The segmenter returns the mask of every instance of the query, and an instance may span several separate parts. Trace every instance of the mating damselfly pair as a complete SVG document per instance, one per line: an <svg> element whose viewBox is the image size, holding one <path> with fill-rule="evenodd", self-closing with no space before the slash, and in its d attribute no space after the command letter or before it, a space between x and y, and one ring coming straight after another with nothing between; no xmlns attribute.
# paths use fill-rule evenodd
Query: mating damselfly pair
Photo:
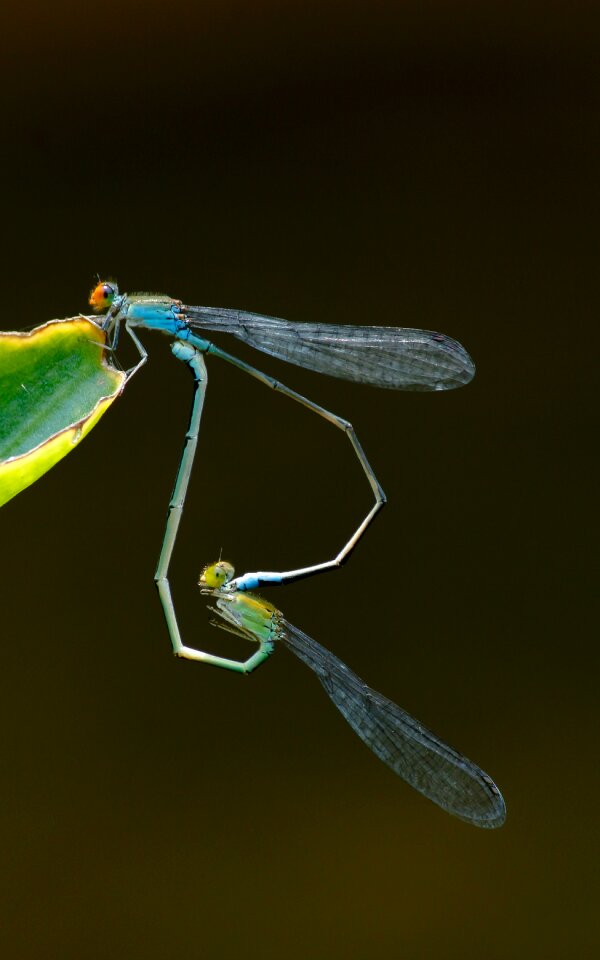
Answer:
<svg viewBox="0 0 600 960"><path fill-rule="evenodd" d="M98 326L107 348L114 353L118 345L120 330L124 328L137 348L139 361L125 376L125 382L146 363L148 354L137 333L142 329L160 331L171 338L173 355L189 367L194 381L192 411L168 513L166 528L155 578L175 655L247 674L265 660L273 645L261 641L267 619L276 636L312 668L337 706L367 745L402 777L449 812L480 826L498 827L504 820L503 798L489 777L386 699L368 688L342 662L290 624L270 605L244 592L263 586L283 584L341 567L385 502L385 496L350 423L205 339L204 333L228 333L271 356L315 371L355 382L399 390L444 391L470 382L475 367L462 345L443 334L414 329L297 323L238 310L189 306L165 296L150 294L121 295L113 281L102 281L93 289L89 302L102 317ZM247 638L259 641L259 650L246 661L229 660L185 645L181 638L167 576L184 505L197 444L207 383L205 355L216 356L298 403L346 433L374 494L374 505L335 558L284 572L258 571L234 578L232 570L222 583L204 581L204 589L214 592L219 615ZM60 453L36 472L34 480L65 452ZM30 389L17 379L17 394ZM80 324L91 324L92 318L80 317ZM76 443L82 434L80 425L75 432ZM100 336L92 331L91 338L97 344ZM77 327L77 317L68 322ZM114 387L114 397L122 387Z"/></svg>
<svg viewBox="0 0 600 960"><path fill-rule="evenodd" d="M199 336L199 332L228 333L271 356L339 378L392 389L442 391L469 383L475 368L463 346L442 334L413 329L296 323L238 310L189 306L161 295L120 295L115 284L103 281L93 291L89 302L98 310L106 309L104 324L114 343L123 324L139 350L139 368L148 356L136 333L136 327L162 331L175 339L172 352L189 366L195 381L194 401L184 449L171 502L156 580L175 654L242 673L252 672L270 655L278 639L312 669L345 719L371 750L406 781L445 810L479 827L496 828L505 821L504 800L491 778L387 698L368 687L342 661L290 623L273 606L245 591L268 585L283 584L339 567L346 560L386 499L351 424ZM347 433L376 498L374 506L335 559L286 572L258 571L235 578L232 566L224 561L206 567L199 581L204 591L213 595L222 626L258 643L258 650L246 661L229 660L182 644L167 574L195 453L207 380L204 356L212 353L308 408Z"/></svg>

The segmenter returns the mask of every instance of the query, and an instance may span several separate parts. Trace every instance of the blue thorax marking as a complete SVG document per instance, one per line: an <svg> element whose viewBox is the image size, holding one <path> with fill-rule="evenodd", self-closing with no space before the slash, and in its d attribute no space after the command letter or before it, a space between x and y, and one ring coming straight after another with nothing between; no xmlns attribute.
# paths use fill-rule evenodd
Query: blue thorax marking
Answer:
<svg viewBox="0 0 600 960"><path fill-rule="evenodd" d="M187 330L187 325L178 316L179 304L169 298L155 297L142 300L124 301L120 308L131 326L140 326L150 329L162 331L173 336L178 336L181 330Z"/></svg>

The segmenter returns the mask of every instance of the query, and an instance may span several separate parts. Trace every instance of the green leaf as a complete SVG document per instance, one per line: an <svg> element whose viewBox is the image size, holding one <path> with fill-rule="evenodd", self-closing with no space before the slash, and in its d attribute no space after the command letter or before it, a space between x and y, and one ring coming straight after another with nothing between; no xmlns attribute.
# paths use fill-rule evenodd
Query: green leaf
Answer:
<svg viewBox="0 0 600 960"><path fill-rule="evenodd" d="M83 317L49 322L29 332L0 333L0 506L36 480L73 449L93 427L124 387L126 374L108 365L105 358L106 334L95 322Z"/></svg>

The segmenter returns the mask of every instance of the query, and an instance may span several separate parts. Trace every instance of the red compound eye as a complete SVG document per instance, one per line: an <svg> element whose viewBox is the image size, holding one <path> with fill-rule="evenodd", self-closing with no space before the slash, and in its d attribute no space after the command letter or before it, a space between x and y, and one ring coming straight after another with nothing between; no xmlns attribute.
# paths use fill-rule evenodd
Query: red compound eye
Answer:
<svg viewBox="0 0 600 960"><path fill-rule="evenodd" d="M89 303L97 313L108 309L114 301L117 291L116 285L102 281L97 284L95 288L90 292Z"/></svg>

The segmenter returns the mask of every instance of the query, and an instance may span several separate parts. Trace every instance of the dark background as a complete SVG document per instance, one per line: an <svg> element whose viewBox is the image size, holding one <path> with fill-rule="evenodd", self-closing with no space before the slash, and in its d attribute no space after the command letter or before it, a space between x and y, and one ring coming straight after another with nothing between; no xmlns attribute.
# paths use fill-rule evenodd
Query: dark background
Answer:
<svg viewBox="0 0 600 960"><path fill-rule="evenodd" d="M151 361L80 449L2 511L2 593L0 938L5 957L73 960L187 958L553 958L597 956L597 637L593 465L596 446L599 40L594 4L172 2L13 4L4 9L0 41L2 129L3 328L13 330L82 311L96 272L116 276L124 290L160 290L192 303L237 306L295 319L411 325L443 330L467 345L479 368L472 386L448 395L395 394L329 380L222 343L353 422L390 502L345 571L269 594L287 616L492 774L505 794L510 816L498 833L478 831L450 818L399 781L358 742L308 671L283 650L250 680L173 659L152 580L189 402L190 380L159 336L145 336ZM342 434L213 360L199 456L172 575L185 640L216 651L232 650L228 638L211 629L194 585L198 569L222 551L239 569L284 569L333 556L370 504L368 487Z"/></svg>

